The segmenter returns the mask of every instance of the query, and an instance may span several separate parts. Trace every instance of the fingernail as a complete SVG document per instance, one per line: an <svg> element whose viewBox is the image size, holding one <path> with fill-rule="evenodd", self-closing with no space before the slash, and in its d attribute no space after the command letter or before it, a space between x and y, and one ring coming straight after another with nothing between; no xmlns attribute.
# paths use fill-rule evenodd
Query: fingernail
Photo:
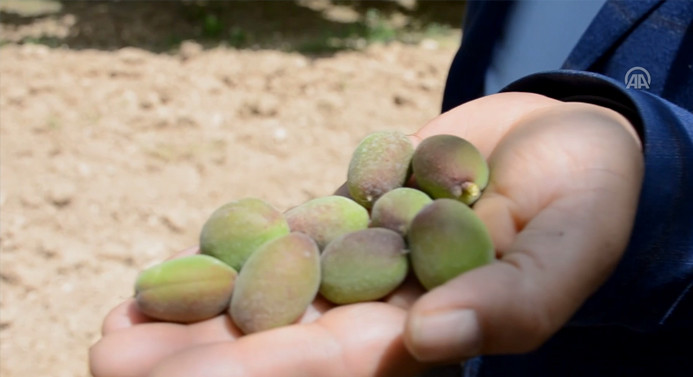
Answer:
<svg viewBox="0 0 693 377"><path fill-rule="evenodd" d="M473 310L464 309L426 315L413 319L412 324L411 350L420 361L429 361L456 360L473 357L479 352L481 345L481 332L476 314Z"/></svg>

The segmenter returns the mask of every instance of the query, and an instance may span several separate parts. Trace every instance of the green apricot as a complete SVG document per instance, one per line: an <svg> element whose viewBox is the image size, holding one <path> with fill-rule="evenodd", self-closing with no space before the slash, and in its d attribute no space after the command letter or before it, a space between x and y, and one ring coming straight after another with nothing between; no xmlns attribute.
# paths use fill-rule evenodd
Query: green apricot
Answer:
<svg viewBox="0 0 693 377"><path fill-rule="evenodd" d="M410 258L415 275L424 287L429 290L467 271L492 262L495 256L494 247L488 230L471 208L461 202L451 199L437 199L420 211L411 222L407 238L410 250Z"/></svg>
<svg viewBox="0 0 693 377"><path fill-rule="evenodd" d="M289 226L282 213L262 200L254 198L246 198L228 203L215 210L202 227L200 238L200 247L201 253L218 258L240 272L245 261L258 247L266 242L289 233Z"/></svg>
<svg viewBox="0 0 693 377"><path fill-rule="evenodd" d="M387 228L398 232L401 236L405 236L408 230L410 222L417 213L425 206L431 203L432 199L423 192L412 188L404 187L400 187L386 193L375 202L371 211L371 218L370 227L378 227Z"/></svg>
<svg viewBox="0 0 693 377"><path fill-rule="evenodd" d="M294 232L268 242L250 256L238 277L229 309L229 313L235 324L246 334L252 333L290 324L298 319L306 310L317 294L320 282L320 266L319 251L315 242L305 234Z"/></svg>
<svg viewBox="0 0 693 377"><path fill-rule="evenodd" d="M336 304L346 304L380 299L391 292L400 285L407 275L409 265L407 259L404 239L397 233L391 230L383 228L370 228L349 233L337 238L328 245L321 256L322 281L320 287L320 292L323 297Z"/></svg>
<svg viewBox="0 0 693 377"><path fill-rule="evenodd" d="M436 135L424 139L417 147L412 158L412 170L418 186L435 199L442 198L450 198L459 200L469 205L477 200L488 183L489 177L489 167L484 157L475 146L466 140L453 135Z"/></svg>
<svg viewBox="0 0 693 377"><path fill-rule="evenodd" d="M173 322L189 323L211 318L221 313L228 307L237 274L233 268L222 262L212 257L204 255L194 255L166 261L142 271L136 280L135 287L135 299L138 309L146 315L155 319Z"/></svg>
<svg viewBox="0 0 693 377"><path fill-rule="evenodd" d="M321 250L333 239L344 234L368 227L369 217L367 210L353 200L340 196L333 195L310 200L287 211L285 217L292 231L304 233L313 239Z"/></svg>
<svg viewBox="0 0 693 377"><path fill-rule="evenodd" d="M347 178L347 187L352 198L366 208L370 208L381 195L395 188L403 186L410 174L411 159L414 152L413 144L404 133L397 131L380 131L369 134L361 141L353 153L348 169Z"/></svg>

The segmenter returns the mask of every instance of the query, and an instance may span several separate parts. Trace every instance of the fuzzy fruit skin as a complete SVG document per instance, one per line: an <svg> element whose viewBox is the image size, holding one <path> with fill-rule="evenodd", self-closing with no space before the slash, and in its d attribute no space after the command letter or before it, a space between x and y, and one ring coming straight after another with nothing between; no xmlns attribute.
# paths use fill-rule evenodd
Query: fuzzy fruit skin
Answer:
<svg viewBox="0 0 693 377"><path fill-rule="evenodd" d="M369 221L369 216L367 210L353 200L340 196L333 195L313 199L288 210L284 215L292 231L301 232L311 237L318 245L321 250L332 240L344 234L354 231L367 228Z"/></svg>
<svg viewBox="0 0 693 377"><path fill-rule="evenodd" d="M371 218L370 227L378 227L387 228L395 231L404 237L408 231L409 225L414 216L424 207L432 202L431 198L423 192L412 188L402 187L390 191L386 193L377 200L371 210Z"/></svg>
<svg viewBox="0 0 693 377"><path fill-rule="evenodd" d="M237 273L232 267L212 257L204 255L194 255L166 261L142 271L136 280L135 287L135 299L138 309L146 315L155 319L172 322L189 323L211 318L223 312L228 306L232 293Z"/></svg>
<svg viewBox="0 0 693 377"><path fill-rule="evenodd" d="M317 294L320 282L320 263L318 247L310 237L301 233L293 232L287 235L268 242L250 256L238 277L229 309L229 313L235 324L246 334L257 332L293 323L304 313Z"/></svg>
<svg viewBox="0 0 693 377"><path fill-rule="evenodd" d="M414 272L421 284L428 290L432 289L465 272L492 262L495 257L494 247L489 233L482 221L477 217L473 210L463 203L452 199L437 199L420 211L412 220L407 238L410 250L410 258Z"/></svg>
<svg viewBox="0 0 693 377"><path fill-rule="evenodd" d="M213 212L203 226L200 235L200 249L202 254L210 255L223 261L239 272L247 259L260 245L268 241L289 234L289 226L282 213L264 201L254 198L246 198L227 203Z"/></svg>
<svg viewBox="0 0 693 377"><path fill-rule="evenodd" d="M380 299L391 292L400 285L407 275L409 265L406 253L405 242L399 234L391 230L383 228L371 228L347 234L332 241L326 248L321 256L321 267L323 276L320 288L321 295L335 304L346 304Z"/></svg>
<svg viewBox="0 0 693 377"><path fill-rule="evenodd" d="M351 198L369 210L375 201L383 194L395 188L403 186L411 172L411 160L414 150L412 143L404 133L397 131L380 131L369 134L361 141L355 150L350 161L347 174L347 185Z"/></svg>
<svg viewBox="0 0 693 377"><path fill-rule="evenodd" d="M473 204L479 197L483 189L487 186L489 178L489 168L485 159L475 146L466 140L453 135L436 135L424 139L417 147L412 159L412 169L418 186L433 198L450 198L459 200L469 205Z"/></svg>

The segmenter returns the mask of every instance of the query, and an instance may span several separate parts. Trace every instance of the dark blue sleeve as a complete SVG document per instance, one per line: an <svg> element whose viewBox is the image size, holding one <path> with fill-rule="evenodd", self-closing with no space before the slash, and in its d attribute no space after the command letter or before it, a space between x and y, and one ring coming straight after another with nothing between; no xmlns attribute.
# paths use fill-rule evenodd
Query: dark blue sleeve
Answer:
<svg viewBox="0 0 693 377"><path fill-rule="evenodd" d="M621 113L631 121L641 137L645 162L645 173L634 226L628 247L622 260L611 277L583 306L570 322L569 326L618 325L641 331L693 328L693 113L643 90L627 89L621 84L605 76L589 72L561 70L527 76L509 85L503 91L533 92L560 100L587 102L611 108Z"/></svg>

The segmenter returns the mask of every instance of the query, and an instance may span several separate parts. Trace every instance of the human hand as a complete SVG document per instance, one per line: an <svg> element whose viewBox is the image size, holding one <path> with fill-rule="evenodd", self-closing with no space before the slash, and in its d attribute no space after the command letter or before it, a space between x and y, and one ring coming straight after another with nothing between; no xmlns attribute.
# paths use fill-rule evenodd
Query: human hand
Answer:
<svg viewBox="0 0 693 377"><path fill-rule="evenodd" d="M439 133L457 134L471 141L488 157L492 172L490 184L474 209L490 229L500 259L495 263L469 272L421 296L407 313L405 309L423 293L415 284L407 284L384 303L364 303L334 308L318 299L298 324L239 338L240 333L225 315L189 326L151 322L138 313L130 300L112 311L104 323L104 337L91 349L90 362L94 376L310 376L396 376L415 375L433 362L459 361L480 353L524 352L535 348L561 327L593 291L606 279L623 252L630 233L643 169L638 141L626 120L612 111L586 104L564 103L533 94L507 93L486 97L461 106L433 120L413 136L414 141Z"/></svg>
<svg viewBox="0 0 693 377"><path fill-rule="evenodd" d="M126 300L111 311L104 320L101 340L90 349L90 367L94 377L192 376L196 375L209 376L403 376L412 375L424 369L427 364L415 361L405 348L401 337L407 309L424 291L415 280L409 279L395 292L381 302L372 302L336 307L319 296L294 325L244 336L226 313L205 321L186 325L154 321L139 312L133 299ZM177 254L174 258L199 252L199 248L192 248Z"/></svg>
<svg viewBox="0 0 693 377"><path fill-rule="evenodd" d="M489 229L496 248L497 262L464 274L422 296L409 311L404 334L408 350L420 361L458 361L481 354L523 353L536 349L565 324L581 305L608 277L619 261L627 245L635 215L644 167L640 141L628 120L612 110L584 103L565 103L527 93L503 93L468 103L440 116L414 136L420 140L435 134L450 133L469 139L488 159L491 173L490 182L474 209Z"/></svg>

